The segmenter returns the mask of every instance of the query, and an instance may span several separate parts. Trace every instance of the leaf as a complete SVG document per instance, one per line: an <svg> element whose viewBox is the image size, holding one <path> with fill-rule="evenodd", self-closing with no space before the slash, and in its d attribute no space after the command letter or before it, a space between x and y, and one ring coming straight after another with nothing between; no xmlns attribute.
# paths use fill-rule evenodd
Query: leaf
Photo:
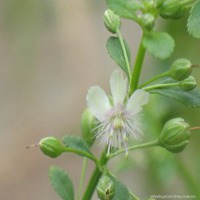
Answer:
<svg viewBox="0 0 200 200"><path fill-rule="evenodd" d="M200 38L200 1L198 0L193 6L191 10L190 15L188 19L188 25L187 23L188 28L188 32L194 37L196 38Z"/></svg>
<svg viewBox="0 0 200 200"><path fill-rule="evenodd" d="M130 195L129 196L129 191L128 189L123 183L113 176L110 175L110 177L114 183L115 193L114 198L113 196L112 200L123 200L127 199L128 200Z"/></svg>
<svg viewBox="0 0 200 200"><path fill-rule="evenodd" d="M74 193L73 186L72 182L70 178L66 173L65 171L57 167L53 166L49 168L49 177L51 182L54 189L60 197L64 200L74 200Z"/></svg>
<svg viewBox="0 0 200 200"><path fill-rule="evenodd" d="M158 94L175 100L184 105L188 107L196 108L200 108L200 91L196 89L190 91L186 91L182 89L179 87L169 87L171 88L167 88L151 90L150 92L154 94Z"/></svg>
<svg viewBox="0 0 200 200"><path fill-rule="evenodd" d="M173 52L175 46L173 38L168 34L163 32L153 32L146 34L143 39L143 45L147 50L148 51L156 57L162 59L168 58Z"/></svg>
<svg viewBox="0 0 200 200"><path fill-rule="evenodd" d="M107 41L106 47L108 52L108 53L113 60L120 66L125 73L127 73L127 67L123 52L120 42L118 38L119 37L110 37ZM129 48L127 44L124 39L124 42L129 62L130 63L131 58L131 54Z"/></svg>
<svg viewBox="0 0 200 200"><path fill-rule="evenodd" d="M135 11L140 9L142 6L143 5L139 2L138 2L131 0L107 0L107 3L110 9L114 11L115 13L124 18L132 19L135 20L136 18L136 14L134 13Z"/></svg>
<svg viewBox="0 0 200 200"><path fill-rule="evenodd" d="M90 158L90 159L95 161L95 157L93 155L90 151L88 146L85 141L81 138L73 136L64 136L63 139L63 143L65 146L66 152L73 152L81 156L87 157Z"/></svg>

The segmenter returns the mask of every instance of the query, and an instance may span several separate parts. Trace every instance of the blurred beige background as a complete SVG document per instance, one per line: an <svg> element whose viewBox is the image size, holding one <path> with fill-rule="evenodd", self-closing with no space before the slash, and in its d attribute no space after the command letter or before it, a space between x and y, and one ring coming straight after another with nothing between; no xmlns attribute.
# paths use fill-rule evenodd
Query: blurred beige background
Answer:
<svg viewBox="0 0 200 200"><path fill-rule="evenodd" d="M41 154L40 150L36 148L27 150L25 147L38 141L45 136L54 135L59 138L66 134L75 134L80 135L80 120L81 114L86 105L85 100L88 88L92 85L97 84L108 89L108 79L115 66L112 60L107 55L105 45L107 38L110 34L105 30L102 20L102 16L106 6L104 1L84 0L77 1L69 0L61 0L57 1L47 0L0 0L0 7L0 106L1 104L0 114L0 200L42 200L46 199L51 200L60 199L52 189L47 176L49 166L53 164L62 167L67 170L77 186L80 173L80 167L82 160L76 156L72 155L66 155L55 160L50 159Z"/></svg>
<svg viewBox="0 0 200 200"><path fill-rule="evenodd" d="M111 73L116 66L106 53L106 40L110 35L104 27L102 20L103 13L106 8L105 1L93 0L82 0L78 1L68 0L55 1L51 0L0 0L0 116L0 200L55 200L60 199L53 190L48 179L48 169L50 165L57 165L65 169L73 179L75 187L77 188L81 170L82 159L74 155L68 154L62 156L57 159L50 159L43 155L38 148L25 149L25 147L38 142L42 137L53 135L59 138L66 134L73 134L80 135L80 120L82 112L86 106L85 98L89 87L93 85L99 85L109 92L109 78ZM131 169L131 173L121 173L121 178L133 188L137 194L143 194L145 186L152 189L155 177L153 171L158 167L146 158L141 152L134 158L139 166L136 171ZM132 48L132 62L136 51L138 44L141 30L131 22L122 21L127 31L122 33ZM177 187L177 177L173 176L172 180L168 182L167 192ZM196 134L189 148L194 149L199 146ZM174 116L179 112L174 108L183 108L173 104L172 109L167 111ZM193 151L186 151L184 160L192 159ZM143 76L150 77L150 67L148 66ZM188 117L189 122L193 122L195 118ZM186 109L185 116L192 110ZM164 173L164 182L168 173ZM147 174L149 167L152 174ZM148 178L151 182L149 185L146 181ZM199 159L195 159L199 167ZM196 60L200 59L196 53ZM158 118L158 113L153 116ZM181 39L180 34L176 38ZM165 113L168 108L166 104ZM178 49L183 49L180 45ZM157 164L161 161L157 159ZM163 163L159 164L162 168ZM194 142L196 139L196 147Z"/></svg>

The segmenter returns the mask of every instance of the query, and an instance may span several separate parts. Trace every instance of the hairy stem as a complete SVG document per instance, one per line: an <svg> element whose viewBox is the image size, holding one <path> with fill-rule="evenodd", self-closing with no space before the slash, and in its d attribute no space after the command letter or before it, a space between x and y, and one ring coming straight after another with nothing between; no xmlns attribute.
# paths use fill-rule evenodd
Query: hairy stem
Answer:
<svg viewBox="0 0 200 200"><path fill-rule="evenodd" d="M155 81L164 77L169 76L170 72L168 71L166 72L165 72L154 77L149 80L140 86L140 88L142 88L147 85Z"/></svg>
<svg viewBox="0 0 200 200"><path fill-rule="evenodd" d="M80 181L79 185L78 194L78 200L81 200L81 196L83 185L83 184L85 177L86 170L87 166L88 160L87 158L84 158L82 169Z"/></svg>
<svg viewBox="0 0 200 200"><path fill-rule="evenodd" d="M130 82L131 78L131 69L129 61L128 56L124 42L123 38L119 29L117 31L117 35L119 39L122 49L124 57L126 63L127 71L128 79Z"/></svg>
<svg viewBox="0 0 200 200"><path fill-rule="evenodd" d="M132 73L130 85L129 92L129 96L131 96L133 92L137 89L140 77L141 72L144 59L146 50L143 45L142 43L144 35L143 35L141 39L137 55L136 59Z"/></svg>
<svg viewBox="0 0 200 200"><path fill-rule="evenodd" d="M182 160L178 159L176 159L176 162L178 170L179 171L181 175L180 177L184 180L185 184L188 189L192 194L196 195L196 199L200 199L200 197L199 184L194 179L192 176L190 171L183 162Z"/></svg>
<svg viewBox="0 0 200 200"><path fill-rule="evenodd" d="M120 154L125 153L128 151L126 150L131 151L137 149L146 148L148 147L159 146L159 142L160 141L157 140L149 142L136 145L132 146L127 149L123 149L115 152L115 153L109 155L109 158L112 158L119 155Z"/></svg>
<svg viewBox="0 0 200 200"><path fill-rule="evenodd" d="M106 150L103 152L99 162L99 166L96 166L96 167L92 175L88 184L85 192L83 196L82 200L90 200L92 197L99 180L102 175L102 171L101 171L100 167L103 167L108 162L109 158L107 156L107 147Z"/></svg>
<svg viewBox="0 0 200 200"><path fill-rule="evenodd" d="M178 86L181 84L178 82L174 83L170 83L162 84L158 84L143 88L145 91L149 91L155 89L165 88L170 87Z"/></svg>
<svg viewBox="0 0 200 200"><path fill-rule="evenodd" d="M129 191L129 195L134 199L132 200L140 200L136 195L130 192Z"/></svg>

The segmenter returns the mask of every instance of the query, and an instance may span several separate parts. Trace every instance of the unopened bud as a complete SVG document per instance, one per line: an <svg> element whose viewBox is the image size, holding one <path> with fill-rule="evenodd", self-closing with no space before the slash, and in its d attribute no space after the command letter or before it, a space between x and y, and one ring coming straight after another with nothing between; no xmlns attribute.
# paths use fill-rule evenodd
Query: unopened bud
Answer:
<svg viewBox="0 0 200 200"><path fill-rule="evenodd" d="M104 23L106 27L108 30L109 31L112 33L116 33L118 29L120 29L121 24L120 17L111 10L109 9L107 9L104 14L103 20L104 18Z"/></svg>
<svg viewBox="0 0 200 200"><path fill-rule="evenodd" d="M144 8L142 9L145 9L147 11L151 11L154 6L154 0L143 0L143 2L142 3Z"/></svg>
<svg viewBox="0 0 200 200"><path fill-rule="evenodd" d="M169 18L172 19L178 19L182 17L185 13L188 8L188 4L189 5L193 2L190 0L185 1L175 0L168 0L164 1L164 2L160 8L160 16L167 19Z"/></svg>
<svg viewBox="0 0 200 200"><path fill-rule="evenodd" d="M165 0L155 0L156 7L159 8L162 6Z"/></svg>
<svg viewBox="0 0 200 200"><path fill-rule="evenodd" d="M190 127L188 123L187 123L181 118L176 118L169 120L164 126L159 139L160 145L165 148L169 151L173 153L178 153L184 150L184 149L188 143L191 135L189 128Z"/></svg>
<svg viewBox="0 0 200 200"><path fill-rule="evenodd" d="M115 190L114 183L109 176L103 175L100 179L98 184L97 187L97 194L100 200L111 200L113 197L115 193Z"/></svg>
<svg viewBox="0 0 200 200"><path fill-rule="evenodd" d="M88 145L88 146L92 146L93 142L94 144L95 136L95 129L94 129L96 125L96 120L94 116L92 114L89 109L85 109L85 110L82 115L81 122L81 124L82 136L85 141Z"/></svg>
<svg viewBox="0 0 200 200"><path fill-rule="evenodd" d="M178 81L181 81L187 78L191 73L192 69L192 65L190 61L186 59L182 58L178 59L172 64L172 65L170 69L170 76L174 79Z"/></svg>
<svg viewBox="0 0 200 200"><path fill-rule="evenodd" d="M155 24L155 18L152 14L149 13L145 14L143 17L142 15L141 23L143 27L147 30L152 30Z"/></svg>
<svg viewBox="0 0 200 200"><path fill-rule="evenodd" d="M190 76L189 77L182 81L180 81L180 87L184 90L188 91L193 90L196 86L196 81L194 77Z"/></svg>
<svg viewBox="0 0 200 200"><path fill-rule="evenodd" d="M40 148L43 153L48 156L52 158L55 158L62 154L64 151L65 153L65 148L59 140L58 140L54 137L45 137L47 138L43 138L39 143Z"/></svg>

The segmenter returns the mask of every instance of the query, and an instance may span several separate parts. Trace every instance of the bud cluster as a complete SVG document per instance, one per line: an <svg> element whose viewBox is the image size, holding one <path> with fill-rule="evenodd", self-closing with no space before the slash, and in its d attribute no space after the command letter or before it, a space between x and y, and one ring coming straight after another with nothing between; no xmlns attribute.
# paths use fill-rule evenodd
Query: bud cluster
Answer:
<svg viewBox="0 0 200 200"><path fill-rule="evenodd" d="M155 24L155 18L151 13L147 13L143 15L140 17L140 20L142 25L145 29L145 30L149 31L152 30Z"/></svg>
<svg viewBox="0 0 200 200"><path fill-rule="evenodd" d="M179 58L181 59L178 59L171 65L169 73L170 77L177 81L179 81L179 85L182 89L187 91L192 90L196 87L196 81L194 77L190 76L190 75L192 71L192 65L190 61L184 58Z"/></svg>
<svg viewBox="0 0 200 200"><path fill-rule="evenodd" d="M157 6L159 9L159 13L162 18L169 19L180 19L191 6L193 2L192 0L187 0L183 1L177 0L164 0L166 1L161 0L157 0Z"/></svg>

